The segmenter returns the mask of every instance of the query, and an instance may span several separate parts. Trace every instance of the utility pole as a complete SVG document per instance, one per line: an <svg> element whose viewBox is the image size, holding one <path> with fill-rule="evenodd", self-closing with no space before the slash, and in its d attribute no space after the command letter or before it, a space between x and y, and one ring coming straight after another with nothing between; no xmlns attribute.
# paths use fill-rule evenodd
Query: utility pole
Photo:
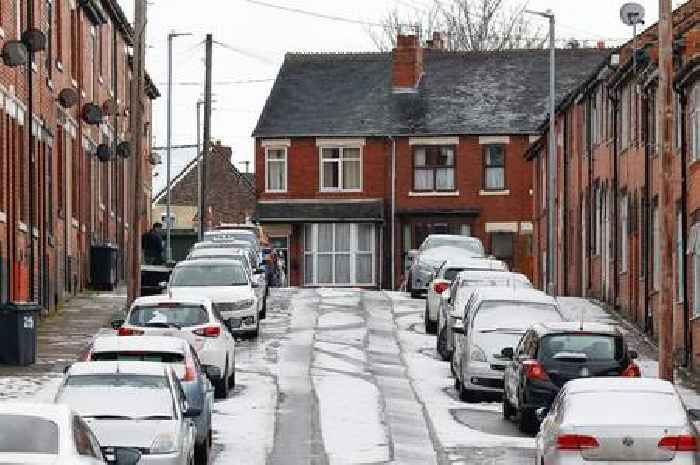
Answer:
<svg viewBox="0 0 700 465"><path fill-rule="evenodd" d="M166 151L167 149L166 168L167 185L166 196L166 217L167 221L166 228L166 260L168 263L172 261L171 233L172 226L171 215L171 161L172 139L172 77L173 73L172 66L172 51L173 39L176 37L192 35L188 33L180 33L170 32L167 37L168 43L168 61L167 108L167 134Z"/></svg>
<svg viewBox="0 0 700 465"><path fill-rule="evenodd" d="M205 216L207 201L207 157L211 149L211 126L212 104L212 55L213 41L212 34L206 34L205 80L204 118L203 125L203 145L201 165L201 178L200 215L200 236L204 234L206 226Z"/></svg>
<svg viewBox="0 0 700 465"><path fill-rule="evenodd" d="M202 175L203 169L202 165L203 161L201 145L201 108L204 103L202 100L198 100L196 104L197 126L197 144L196 142L197 150L196 156L197 166L197 174L198 186L197 194L198 216L200 223L198 230L198 240L203 241L203 225L202 194Z"/></svg>
<svg viewBox="0 0 700 465"><path fill-rule="evenodd" d="M672 381L674 377L673 357L674 345L673 346L674 320L673 295L674 294L673 277L674 270L672 253L673 249L674 213L673 208L674 202L672 196L672 169L673 157L672 148L674 112L672 83L673 63L672 49L673 33L671 0L659 0L659 78L657 96L657 119L662 125L661 138L660 142L662 162L662 195L661 207L664 215L660 235L661 256L663 261L663 280L661 288L661 294L662 298L659 315L659 378Z"/></svg>
<svg viewBox="0 0 700 465"><path fill-rule="evenodd" d="M36 260L34 231L36 226L35 217L35 197L34 190L37 185L35 177L35 156L33 132L34 125L33 110L34 92L32 63L34 62L34 53L30 48L26 65L27 85L27 110L25 120L25 126L27 133L28 169L28 177L29 181L28 192L28 199L29 203L28 216L27 234L29 246L29 301L35 301L35 274ZM33 29L34 21L34 1L29 1L26 8L27 30ZM22 177L24 173L20 173Z"/></svg>
<svg viewBox="0 0 700 465"><path fill-rule="evenodd" d="M144 76L146 14L147 0L135 0L135 35L133 68L130 93L130 131L133 150L132 159L132 174L131 178L132 195L130 249L130 266L128 294L128 306L138 297L140 290L141 235L141 207L143 192L142 174L144 131L143 112Z"/></svg>
<svg viewBox="0 0 700 465"><path fill-rule="evenodd" d="M556 270L557 262L555 258L556 252L555 224L556 220L556 184L557 172L556 113L556 97L555 78L556 74L555 29L555 17L552 10L541 12L525 10L526 13L538 15L549 20L549 42L550 46L549 81L549 124L547 166L547 247L547 277L546 290L550 295L554 295L556 291L557 275Z"/></svg>

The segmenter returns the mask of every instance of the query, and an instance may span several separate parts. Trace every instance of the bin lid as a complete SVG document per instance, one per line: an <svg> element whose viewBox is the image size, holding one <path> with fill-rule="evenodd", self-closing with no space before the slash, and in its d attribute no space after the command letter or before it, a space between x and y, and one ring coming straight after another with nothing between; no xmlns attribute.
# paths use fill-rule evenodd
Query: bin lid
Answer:
<svg viewBox="0 0 700 465"><path fill-rule="evenodd" d="M39 312L42 310L42 306L36 302L12 301L0 304L0 311L7 312Z"/></svg>

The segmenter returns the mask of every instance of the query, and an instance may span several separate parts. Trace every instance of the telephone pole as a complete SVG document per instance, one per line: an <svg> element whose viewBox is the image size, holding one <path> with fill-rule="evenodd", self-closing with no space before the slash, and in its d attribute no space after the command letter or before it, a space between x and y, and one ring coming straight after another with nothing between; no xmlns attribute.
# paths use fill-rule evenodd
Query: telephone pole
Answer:
<svg viewBox="0 0 700 465"><path fill-rule="evenodd" d="M196 144L197 148L196 158L197 166L197 195L198 217L200 222L200 226L198 229L198 240L203 241L203 228L202 224L203 212L201 208L202 202L201 203L202 195L202 172L203 170L202 165L203 161L201 139L201 108L205 102L199 99L196 104L196 112L197 142Z"/></svg>
<svg viewBox="0 0 700 465"><path fill-rule="evenodd" d="M659 315L659 377L666 380L673 381L674 375L673 358L674 344L673 340L674 326L674 308L673 304L674 286L674 271L672 254L673 250L674 212L673 207L675 203L672 197L672 168L673 158L672 147L674 114L672 81L673 65L672 47L673 35L672 11L671 0L659 0L659 79L657 95L657 120L661 122L662 127L660 144L662 161L662 199L661 203L663 214L661 233L661 251L663 275L660 310Z"/></svg>
<svg viewBox="0 0 700 465"><path fill-rule="evenodd" d="M199 209L200 215L200 227L199 232L201 238L206 230L206 223L205 219L207 202L207 157L211 149L211 125L212 103L212 55L213 41L212 34L206 34L205 78L204 118L203 125L203 145L200 176L201 176L201 192Z"/></svg>
<svg viewBox="0 0 700 465"><path fill-rule="evenodd" d="M140 295L141 235L141 206L143 194L142 176L144 131L143 110L143 96L145 88L145 75L144 70L145 48L146 11L147 5L146 0L134 0L135 4L135 32L133 70L130 92L130 121L129 128L131 135L131 144L133 148L132 163L131 190L132 194L130 244L130 267L128 293L128 306Z"/></svg>

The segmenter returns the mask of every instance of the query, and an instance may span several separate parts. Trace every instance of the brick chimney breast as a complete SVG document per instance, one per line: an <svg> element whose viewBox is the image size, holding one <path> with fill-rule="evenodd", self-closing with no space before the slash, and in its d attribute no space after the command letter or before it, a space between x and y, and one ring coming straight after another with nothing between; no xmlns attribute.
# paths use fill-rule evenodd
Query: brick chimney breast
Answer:
<svg viewBox="0 0 700 465"><path fill-rule="evenodd" d="M398 93L415 91L423 74L423 50L417 35L405 35L399 34L397 37L397 44L392 53L392 85L393 91Z"/></svg>

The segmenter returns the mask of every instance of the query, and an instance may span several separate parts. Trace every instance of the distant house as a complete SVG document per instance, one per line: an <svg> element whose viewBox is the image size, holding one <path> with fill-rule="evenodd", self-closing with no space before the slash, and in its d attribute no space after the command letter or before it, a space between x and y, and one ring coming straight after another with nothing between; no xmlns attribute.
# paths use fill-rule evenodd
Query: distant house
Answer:
<svg viewBox="0 0 700 465"><path fill-rule="evenodd" d="M532 179L524 154L548 110L548 50L516 50L500 52L450 52L439 48L441 40L432 40L426 49L415 36L400 35L392 53L287 54L253 134L255 141L257 200L257 217L271 236L288 241L291 285L328 286L396 287L406 268L408 250L418 247L429 233L451 233L478 236L491 253L528 275L532 275ZM574 88L611 53L604 49L569 49L557 51L557 92L561 97Z"/></svg>
<svg viewBox="0 0 700 465"><path fill-rule="evenodd" d="M217 143L212 146L211 154L207 157L207 186L208 190L205 220L211 227L223 223L237 223L244 222L252 218L255 212L255 176L251 173L244 173L238 170L231 161L232 153L231 148ZM177 251L192 243L199 228L198 207L198 178L199 162L194 158L182 171L173 178L171 192L171 217L173 228L172 234L178 237L173 241L173 255L175 259L182 258ZM166 214L167 190L163 189L155 197L152 204L152 216L154 221L160 221L165 225L168 220Z"/></svg>

